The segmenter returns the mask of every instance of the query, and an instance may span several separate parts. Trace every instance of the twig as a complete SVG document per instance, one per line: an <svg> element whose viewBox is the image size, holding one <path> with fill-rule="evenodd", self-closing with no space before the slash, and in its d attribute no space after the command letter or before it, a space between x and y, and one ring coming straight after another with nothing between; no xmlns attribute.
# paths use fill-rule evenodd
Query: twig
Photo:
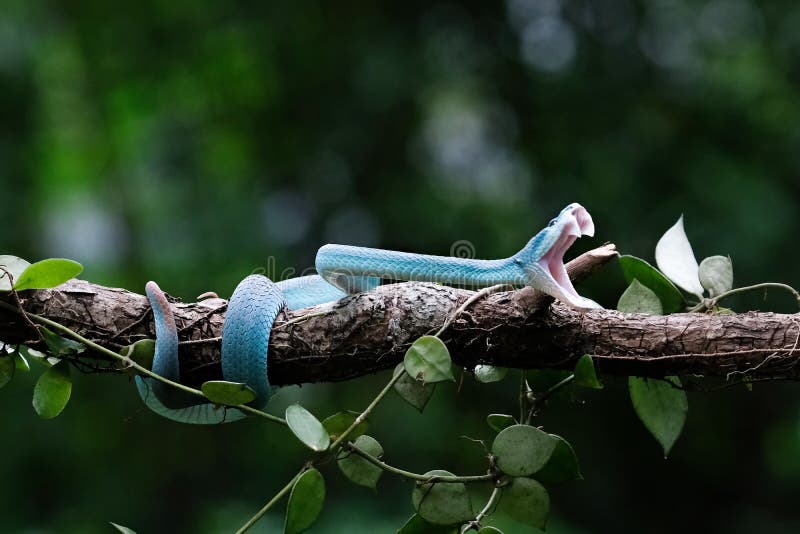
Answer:
<svg viewBox="0 0 800 534"><path fill-rule="evenodd" d="M481 522L487 515L491 513L494 507L498 504L502 492L502 488L499 484L494 487L489 499L483 509L476 515L475 519L467 523L464 527L461 532L464 533L472 529L477 530L481 529Z"/></svg>
<svg viewBox="0 0 800 534"><path fill-rule="evenodd" d="M0 267L0 270L8 277L9 283L10 291L17 305L18 309L26 322L35 333L39 341L43 341L43 337L41 333L34 323L30 319L24 311L21 300L16 289L13 288L14 281L12 273L4 267Z"/></svg>
<svg viewBox="0 0 800 534"><path fill-rule="evenodd" d="M236 532L236 534L242 534L248 530L259 520L265 515L267 511L285 496L289 492L290 492L297 480L308 470L308 466L304 466L289 482L252 517L239 529Z"/></svg>
<svg viewBox="0 0 800 534"><path fill-rule="evenodd" d="M322 316L330 314L334 310L326 310L318 312L310 313L287 321L273 327L274 330L282 329L290 325L302 322L314 317Z"/></svg>
<svg viewBox="0 0 800 534"><path fill-rule="evenodd" d="M472 483L496 480L499 476L495 473L489 473L482 475L468 475L462 476L454 475L450 476L444 475L436 475L432 476L410 472L390 465L361 449L352 442L347 442L343 447L383 470L409 479L424 483Z"/></svg>
<svg viewBox="0 0 800 534"><path fill-rule="evenodd" d="M509 289L513 289L513 287L507 284L499 284L482 289L469 297L464 303L451 314L434 336L439 337L451 325L453 321L471 305L478 300L483 298L492 293L503 290Z"/></svg>
<svg viewBox="0 0 800 534"><path fill-rule="evenodd" d="M532 418L541 408L544 403L553 395L558 391L572 382L575 378L574 372L552 386L547 390L541 394L537 395L533 398L526 422L529 423Z"/></svg>
<svg viewBox="0 0 800 534"><path fill-rule="evenodd" d="M403 370L392 377L392 378L361 414L359 414L349 428L342 432L334 442L330 445L329 450L335 453L337 449L347 438L368 416L388 393L394 385L406 372L404 369Z"/></svg>
<svg viewBox="0 0 800 534"><path fill-rule="evenodd" d="M759 289L774 288L783 289L790 292L796 299L800 308L800 293L792 287L786 284L771 282L766 282L732 289L717 296L709 299L705 299L689 310L690 313L697 312L704 310L710 309L723 299L736 294L748 291Z"/></svg>

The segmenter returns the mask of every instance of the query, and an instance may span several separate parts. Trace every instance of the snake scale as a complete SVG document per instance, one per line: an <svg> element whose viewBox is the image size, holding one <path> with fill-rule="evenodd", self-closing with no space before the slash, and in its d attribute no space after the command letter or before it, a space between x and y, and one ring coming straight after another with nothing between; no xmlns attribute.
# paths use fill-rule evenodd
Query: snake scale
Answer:
<svg viewBox="0 0 800 534"><path fill-rule="evenodd" d="M257 393L250 405L257 408L264 407L274 391L268 380L268 343L273 322L282 308L297 309L338 300L352 294L372 290L384 279L403 281L422 281L478 287L506 284L518 287L529 285L550 295L568 305L580 309L600 308L598 304L577 294L563 265L563 255L579 236L594 234L594 225L590 215L580 204L572 203L567 206L525 245L519 252L505 259L485 260L427 255L351 246L327 244L319 249L315 263L318 274L274 282L262 275L250 275L240 282L229 301L223 328L221 356L224 380L246 384ZM152 411L170 419L191 424L215 424L243 419L247 415L238 410L219 407L154 379L136 376L136 382L140 396ZM175 321L166 297L157 284L151 281L145 287L153 312L156 331L156 345L152 371L173 381L179 381L178 336Z"/></svg>

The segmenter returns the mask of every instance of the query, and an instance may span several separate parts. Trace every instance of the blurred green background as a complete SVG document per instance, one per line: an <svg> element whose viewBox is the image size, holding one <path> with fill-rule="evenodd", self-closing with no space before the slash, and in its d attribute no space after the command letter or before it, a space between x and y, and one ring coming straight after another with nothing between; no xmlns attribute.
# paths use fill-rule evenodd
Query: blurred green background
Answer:
<svg viewBox="0 0 800 534"><path fill-rule="evenodd" d="M505 2L232 2L149 0L135 3L0 0L0 251L32 259L61 255L83 262L88 281L140 291L150 278L186 301L209 289L228 296L239 280L259 266L278 277L310 267L320 244L338 242L446 255L457 240L469 240L479 258L504 257L516 251L569 201L582 202L594 216L598 237L580 240L577 251L613 240L621 251L652 259L655 241L683 212L696 255L731 254L738 284L772 280L798 285L796 237L800 228L800 6L794 1L708 0L509 0ZM5 423L0 437L0 530L4 532L110 532L109 520L146 532L227 532L244 523L293 473L306 454L287 432L255 420L212 429L172 424L147 412L126 377L77 376L71 404L56 421L39 421L29 403L35 371L0 391ZM546 429L569 438L581 459L585 480L552 490L551 532L798 532L800 528L800 391L791 383L691 394L688 424L668 461L629 408L624 380L608 378L606 390L556 402L542 419ZM514 410L514 381L479 388L466 379L463 389L441 385L423 417L394 397L378 410L370 433L382 441L389 462L418 471L440 468L466 474L482 470L481 447L459 436L492 439L484 415ZM314 533L393 532L412 514L409 483L384 475L377 494L348 484L332 466L326 471L329 499ZM383 375L340 384L285 388L269 406L274 413L298 399L321 417L342 409L361 409L388 377ZM613 264L582 287L583 293L612 308L625 285ZM737 302L743 307L793 312L790 298L776 294ZM283 524L280 509L258 524L256 532L274 532ZM498 516L497 523L513 533L526 530Z"/></svg>

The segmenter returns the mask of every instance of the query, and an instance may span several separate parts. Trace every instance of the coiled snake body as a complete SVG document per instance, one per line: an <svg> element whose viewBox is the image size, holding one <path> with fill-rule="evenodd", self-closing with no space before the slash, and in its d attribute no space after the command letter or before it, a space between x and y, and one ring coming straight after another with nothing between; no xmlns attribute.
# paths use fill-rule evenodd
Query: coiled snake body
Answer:
<svg viewBox="0 0 800 534"><path fill-rule="evenodd" d="M594 225L588 212L578 203L569 205L517 253L508 258L497 260L480 260L417 254L341 245L325 245L318 250L315 264L319 274L275 282L262 275L250 275L240 282L229 301L223 329L221 358L224 380L246 384L257 393L252 406L260 408L266 404L274 390L268 379L267 356L270 332L275 319L282 308L297 309L337 300L351 294L370 290L379 285L382 279L435 282L480 287L502 284L517 286L529 285L550 295L573 307L583 309L600 308L596 303L579 295L571 284L563 264L563 254L579 236L594 234ZM154 379L137 377L136 382L141 397L150 409L167 418L192 424L214 424L242 419L247 415L236 409L223 409ZM156 346L152 371L176 382L180 378L177 329L168 301L156 283L151 281L145 287L152 307L156 329Z"/></svg>

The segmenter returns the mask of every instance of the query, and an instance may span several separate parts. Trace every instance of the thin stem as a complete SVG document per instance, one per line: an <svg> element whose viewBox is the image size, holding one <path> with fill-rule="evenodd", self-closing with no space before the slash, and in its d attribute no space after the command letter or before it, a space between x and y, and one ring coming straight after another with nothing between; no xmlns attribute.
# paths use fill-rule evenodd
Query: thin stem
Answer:
<svg viewBox="0 0 800 534"><path fill-rule="evenodd" d="M285 486L252 517L239 529L236 532L236 534L241 534L245 532L250 528L265 515L267 511L285 496L291 490L298 479L309 469L305 465Z"/></svg>
<svg viewBox="0 0 800 534"><path fill-rule="evenodd" d="M22 303L19 297L18 291L14 287L14 278L11 272L1 266L0 269L3 273L0 279L4 276L8 278L10 291L19 309L22 309ZM35 326L29 317L25 314L23 314L23 317L26 322L35 332L37 336L39 341L44 341L41 333Z"/></svg>
<svg viewBox="0 0 800 534"><path fill-rule="evenodd" d="M347 438L368 416L380 402L391 390L394 385L406 372L404 369L393 377L367 407L354 421L349 428L344 431L331 445L329 448L330 451L336 451L337 447L341 445Z"/></svg>
<svg viewBox="0 0 800 534"><path fill-rule="evenodd" d="M82 336L69 328L49 319L25 311L0 301L0 307L23 315L40 323L51 327L67 335L98 352L123 363L127 366L136 370L142 374L160 381L182 391L206 399L205 395L199 390L184 385L161 376L142 366L128 357L123 356L108 349ZM252 407L245 405L236 405L232 407L251 414L256 415L275 423L286 425L285 420Z"/></svg>
<svg viewBox="0 0 800 534"><path fill-rule="evenodd" d="M480 290L470 297L458 308L451 314L434 336L435 337L440 337L443 332L451 325L453 321L471 305L478 300L492 293L508 288L512 288L512 286L505 284L498 284Z"/></svg>
<svg viewBox="0 0 800 534"><path fill-rule="evenodd" d="M481 520L489 514L496 505L499 500L502 493L502 488L497 485L494 488L490 497L483 509L479 512L475 518L475 522L480 524Z"/></svg>
<svg viewBox="0 0 800 534"><path fill-rule="evenodd" d="M303 315L287 321L275 326L273 329L278 330L286 327L293 324L301 322L314 317L322 316L331 314L333 310L323 310L325 311L316 312Z"/></svg>
<svg viewBox="0 0 800 534"><path fill-rule="evenodd" d="M769 288L774 288L783 289L790 292L795 297L800 307L800 293L792 287L785 284L773 282L766 282L753 285L736 288L730 290L710 299L705 299L689 310L690 313L701 311L705 309L709 309L714 306L723 299L736 294L753 290Z"/></svg>
<svg viewBox="0 0 800 534"><path fill-rule="evenodd" d="M537 412L542 404L559 390L572 382L575 378L575 374L572 373L552 386L547 390L533 399L531 409L529 410L526 422L529 423L534 414Z"/></svg>
<svg viewBox="0 0 800 534"><path fill-rule="evenodd" d="M496 479L497 475L493 473L488 473L483 475L451 476L430 476L411 472L390 465L361 449L353 443L346 443L344 448L356 454L369 462L385 471L410 479L426 483L470 483L491 481Z"/></svg>
<svg viewBox="0 0 800 534"><path fill-rule="evenodd" d="M575 378L574 372L551 387L536 399L543 401L551 396L560 389L572 382Z"/></svg>

